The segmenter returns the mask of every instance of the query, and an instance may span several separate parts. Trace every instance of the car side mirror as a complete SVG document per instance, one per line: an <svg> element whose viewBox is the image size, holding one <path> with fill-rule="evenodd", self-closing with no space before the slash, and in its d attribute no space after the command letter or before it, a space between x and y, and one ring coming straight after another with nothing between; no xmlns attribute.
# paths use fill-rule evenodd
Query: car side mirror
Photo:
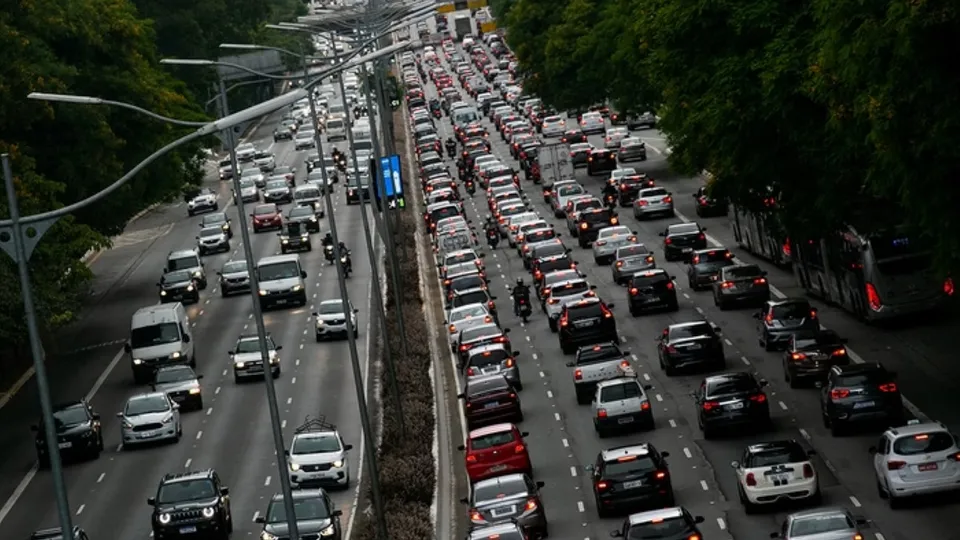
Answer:
<svg viewBox="0 0 960 540"><path fill-rule="evenodd" d="M815 381L814 383L814 387L820 389L821 389L824 387L824 383L821 381Z"/></svg>
<svg viewBox="0 0 960 540"><path fill-rule="evenodd" d="M337 517L341 517L342 515L342 510L334 510L331 514L332 516Z"/></svg>
<svg viewBox="0 0 960 540"><path fill-rule="evenodd" d="M204 378L204 375L202 374L200 374L195 377L199 380L200 380Z"/></svg>
<svg viewBox="0 0 960 540"><path fill-rule="evenodd" d="M740 463L737 461L731 461L730 466L734 469L739 469L740 467Z"/></svg>
<svg viewBox="0 0 960 540"><path fill-rule="evenodd" d="M512 350L511 355L513 357L517 357L521 354L520 351L515 351L517 350L513 351Z"/></svg>
<svg viewBox="0 0 960 540"><path fill-rule="evenodd" d="M124 351L129 354L130 353L132 352L132 348L130 344L129 343L125 343L124 346Z"/></svg>
<svg viewBox="0 0 960 540"><path fill-rule="evenodd" d="M555 233L555 236L558 237L558 238L563 236L563 234L559 232Z"/></svg>
<svg viewBox="0 0 960 540"><path fill-rule="evenodd" d="M758 320L760 319L760 314L757 312L752 314L752 318Z"/></svg>
<svg viewBox="0 0 960 540"><path fill-rule="evenodd" d="M776 532L772 532L771 534L770 532L770 538L771 538L775 539L780 538L780 534Z"/></svg>
<svg viewBox="0 0 960 540"><path fill-rule="evenodd" d="M565 364L567 368L568 367L575 367L576 365L577 364L573 361L570 361Z"/></svg>
<svg viewBox="0 0 960 540"><path fill-rule="evenodd" d="M497 300L497 297L495 296L490 296L490 299L493 300Z"/></svg>
<svg viewBox="0 0 960 540"><path fill-rule="evenodd" d="M506 334L510 333L511 329L509 328L504 328L502 331L502 333Z"/></svg>
<svg viewBox="0 0 960 540"><path fill-rule="evenodd" d="M173 403L172 406L173 410L179 410L180 408L180 407L179 403Z"/></svg>
<svg viewBox="0 0 960 540"><path fill-rule="evenodd" d="M92 419L96 421L100 421L101 419L101 415L98 413L93 413L92 415Z"/></svg>
<svg viewBox="0 0 960 540"><path fill-rule="evenodd" d="M545 486L545 482L543 481L537 481L536 484L537 488L544 488Z"/></svg>
<svg viewBox="0 0 960 540"><path fill-rule="evenodd" d="M150 506L154 506L155 504L155 498L153 497L148 497L147 500L147 504Z"/></svg>
<svg viewBox="0 0 960 540"><path fill-rule="evenodd" d="M694 193L690 196L695 199L699 198L699 195L696 193Z"/></svg>
<svg viewBox="0 0 960 540"><path fill-rule="evenodd" d="M225 487L221 487L220 489L220 493L222 496L226 496L229 495L229 488Z"/></svg>
<svg viewBox="0 0 960 540"><path fill-rule="evenodd" d="M353 449L353 445L351 444L346 444L343 446L344 450L345 451L349 451Z"/></svg>
<svg viewBox="0 0 960 540"><path fill-rule="evenodd" d="M198 240L201 238L198 236L197 236L194 238Z"/></svg>
<svg viewBox="0 0 960 540"><path fill-rule="evenodd" d="M606 306L609 309L613 309L616 307L615 303L607 303Z"/></svg>
<svg viewBox="0 0 960 540"><path fill-rule="evenodd" d="M572 252L572 249L570 248L566 248L564 252L568 254Z"/></svg>
<svg viewBox="0 0 960 540"><path fill-rule="evenodd" d="M479 256L479 258L484 259L482 258L486 258L486 253L480 253Z"/></svg>
<svg viewBox="0 0 960 540"><path fill-rule="evenodd" d="M31 425L30 428L31 431L35 432L39 432L39 426L37 425Z"/></svg>
<svg viewBox="0 0 960 540"><path fill-rule="evenodd" d="M703 232L707 231L707 227L702 227L699 229Z"/></svg>
<svg viewBox="0 0 960 540"><path fill-rule="evenodd" d="M769 382L765 379L760 379L758 382L761 387L765 387L769 385Z"/></svg>
<svg viewBox="0 0 960 540"><path fill-rule="evenodd" d="M301 271L300 276L302 279L306 279L307 278L307 274L306 271Z"/></svg>
<svg viewBox="0 0 960 540"><path fill-rule="evenodd" d="M590 285L590 290L596 290L597 288L597 286L595 285Z"/></svg>
<svg viewBox="0 0 960 540"><path fill-rule="evenodd" d="M437 263L436 266L438 269L443 267L443 264L441 263Z"/></svg>
<svg viewBox="0 0 960 540"><path fill-rule="evenodd" d="M490 284L491 282L492 281L488 278L484 278L484 280L486 284Z"/></svg>
<svg viewBox="0 0 960 540"><path fill-rule="evenodd" d="M282 350L283 346L282 345L278 345L275 347L275 351L279 351Z"/></svg>
<svg viewBox="0 0 960 540"><path fill-rule="evenodd" d="M316 312L312 312L312 316L317 317L320 315Z"/></svg>
<svg viewBox="0 0 960 540"><path fill-rule="evenodd" d="M261 524L265 524L266 522L266 517L264 516L259 515L254 519L255 523Z"/></svg>
<svg viewBox="0 0 960 540"><path fill-rule="evenodd" d="M159 287L161 287L162 286L160 282L156 282L156 286Z"/></svg>
<svg viewBox="0 0 960 540"><path fill-rule="evenodd" d="M457 450L461 451L465 451L465 445L458 445L457 448Z"/></svg>
<svg viewBox="0 0 960 540"><path fill-rule="evenodd" d="M529 436L529 432L525 432L525 431L520 433L521 438L525 438L525 437Z"/></svg>
<svg viewBox="0 0 960 540"><path fill-rule="evenodd" d="M695 516L694 521L695 523L700 524L704 523L705 520L703 516Z"/></svg>
<svg viewBox="0 0 960 540"><path fill-rule="evenodd" d="M460 503L465 505L469 504L469 499L467 498L463 498L459 499L459 501Z"/></svg>
<svg viewBox="0 0 960 540"><path fill-rule="evenodd" d="M856 518L855 520L857 525L863 526L867 526L869 524L868 520L867 520L863 518Z"/></svg>

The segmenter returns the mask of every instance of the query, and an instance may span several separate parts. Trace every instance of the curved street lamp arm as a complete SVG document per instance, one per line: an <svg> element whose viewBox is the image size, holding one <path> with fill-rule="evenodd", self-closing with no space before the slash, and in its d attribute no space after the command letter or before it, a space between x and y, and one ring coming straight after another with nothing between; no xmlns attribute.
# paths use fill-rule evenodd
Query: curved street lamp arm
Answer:
<svg viewBox="0 0 960 540"><path fill-rule="evenodd" d="M191 127L201 127L207 125L209 122L187 121L168 117L129 103L85 96L77 96L66 94L62 94L35 92L31 92L27 97L34 100L42 101L66 103L78 103L82 104L114 106L131 110L163 122L176 125Z"/></svg>
<svg viewBox="0 0 960 540"><path fill-rule="evenodd" d="M263 84L269 81L257 80L251 80L234 84L227 88L226 88L225 92L228 93L235 89L239 87L256 84ZM220 99L221 99L219 94L206 102L204 108L206 109L211 104Z"/></svg>
<svg viewBox="0 0 960 540"><path fill-rule="evenodd" d="M302 79L302 75L292 76L283 76L270 74L258 71L239 64L220 61L211 61L210 64L218 66L228 67L258 76L274 80L283 80L285 81Z"/></svg>

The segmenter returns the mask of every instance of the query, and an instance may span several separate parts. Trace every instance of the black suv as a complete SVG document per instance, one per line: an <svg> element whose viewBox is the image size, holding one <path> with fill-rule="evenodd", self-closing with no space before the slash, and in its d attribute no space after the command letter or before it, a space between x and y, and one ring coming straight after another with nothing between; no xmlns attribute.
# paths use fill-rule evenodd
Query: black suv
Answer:
<svg viewBox="0 0 960 540"><path fill-rule="evenodd" d="M100 415L94 411L86 401L81 400L61 404L54 407L53 414L58 447L62 458L75 458L98 459L103 448L103 442L100 419ZM39 465L42 469L50 466L50 461L44 428L42 423L30 427L36 434L35 441Z"/></svg>
<svg viewBox="0 0 960 540"><path fill-rule="evenodd" d="M30 540L64 540L61 527L54 527L56 528L43 529L33 532L30 537ZM73 540L88 540L88 536L84 530L77 526L73 526Z"/></svg>
<svg viewBox="0 0 960 540"><path fill-rule="evenodd" d="M600 452L597 456L595 464L587 466L587 470L592 473L593 488L599 517L604 518L616 512L669 507L674 505L674 498L669 471L665 458L669 456L669 452L660 452L652 444L642 443L613 448Z"/></svg>
<svg viewBox="0 0 960 540"><path fill-rule="evenodd" d="M327 493L321 489L293 490L292 497L294 504L297 529L301 539L320 538L335 540L341 540L342 534L340 519L343 511L337 509ZM265 515L259 515L255 518L255 522L264 525L259 538L288 538L289 534L283 495L279 493L273 496L270 502Z"/></svg>
<svg viewBox="0 0 960 540"><path fill-rule="evenodd" d="M679 224L669 225L665 231L658 234L664 238L663 242L664 256L667 261L676 261L689 259L692 255L694 251L707 248L707 242L705 234L706 228L702 228L698 223L681 223Z"/></svg>
<svg viewBox="0 0 960 540"><path fill-rule="evenodd" d="M611 531L610 536L616 538L632 539L637 538L655 538L659 540L680 540L699 539L703 537L696 524L704 523L704 518L700 516L692 516L684 507L673 507L643 513L633 514L626 518L621 529Z"/></svg>
<svg viewBox="0 0 960 540"><path fill-rule="evenodd" d="M847 428L857 424L903 425L905 416L895 373L889 372L880 363L833 366L827 376L826 382L821 385L820 405L824 425L829 428L834 436L841 435Z"/></svg>
<svg viewBox="0 0 960 540"><path fill-rule="evenodd" d="M617 155L613 150L605 149L592 149L587 159L587 172L589 176L593 176L617 169Z"/></svg>
<svg viewBox="0 0 960 540"><path fill-rule="evenodd" d="M659 364L667 376L674 376L678 370L693 367L705 367L709 369L722 370L725 366L724 350L719 328L706 321L696 321L673 324L664 329L658 341L658 348Z"/></svg>
<svg viewBox="0 0 960 540"><path fill-rule="evenodd" d="M776 300L769 300L763 306L753 317L758 320L758 342L767 351L782 349L788 345L792 335L802 331L814 331L820 328L818 313L805 298L787 298Z"/></svg>
<svg viewBox="0 0 960 540"><path fill-rule="evenodd" d="M750 372L735 372L706 377L694 393L694 397L698 411L698 424L705 439L711 439L716 433L723 432L735 427L750 427L758 431L770 428L771 424L768 399L762 388L768 384L765 380L757 380Z"/></svg>
<svg viewBox="0 0 960 540"><path fill-rule="evenodd" d="M620 224L617 213L607 208L593 208L580 211L577 217L576 227L578 243L581 248L587 248L591 242L595 241L601 229L612 226L616 226Z"/></svg>
<svg viewBox="0 0 960 540"><path fill-rule="evenodd" d="M618 201L621 207L629 207L637 198L640 190L642 189L655 187L655 181L644 174L637 174L620 177L617 186Z"/></svg>
<svg viewBox="0 0 960 540"><path fill-rule="evenodd" d="M279 235L281 254L286 254L292 251L312 251L312 244L308 229L301 222L295 221L285 223Z"/></svg>
<svg viewBox="0 0 960 540"><path fill-rule="evenodd" d="M217 473L211 469L207 470L168 474L163 477L158 487L156 496L148 498L148 504L154 508L151 520L154 539L161 540L195 534L199 536L211 537L226 540L232 532L233 526L228 487L223 486Z"/></svg>
<svg viewBox="0 0 960 540"><path fill-rule="evenodd" d="M573 354L579 346L609 342L620 343L615 319L611 310L615 304L607 304L598 298L593 297L566 304L563 308L558 322L559 330L558 335L561 348L564 354Z"/></svg>
<svg viewBox="0 0 960 540"><path fill-rule="evenodd" d="M634 273L628 284L628 303L630 314L636 316L645 310L665 308L669 311L677 311L679 308L676 288L673 282L673 278L665 269L656 268Z"/></svg>

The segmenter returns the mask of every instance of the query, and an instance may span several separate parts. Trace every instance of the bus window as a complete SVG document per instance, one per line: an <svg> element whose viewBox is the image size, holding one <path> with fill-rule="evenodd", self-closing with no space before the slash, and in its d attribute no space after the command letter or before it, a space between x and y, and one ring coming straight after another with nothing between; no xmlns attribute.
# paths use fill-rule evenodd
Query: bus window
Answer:
<svg viewBox="0 0 960 540"><path fill-rule="evenodd" d="M922 245L913 242L911 238L904 236L882 235L870 238L870 247L878 269L882 274L891 275L903 275L918 272L929 268L932 263L932 258L928 252L924 250Z"/></svg>

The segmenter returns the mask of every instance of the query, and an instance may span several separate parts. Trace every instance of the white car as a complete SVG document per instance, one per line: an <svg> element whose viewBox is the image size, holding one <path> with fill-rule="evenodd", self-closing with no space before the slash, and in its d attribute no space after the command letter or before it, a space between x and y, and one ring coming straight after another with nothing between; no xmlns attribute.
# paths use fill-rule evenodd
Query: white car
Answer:
<svg viewBox="0 0 960 540"><path fill-rule="evenodd" d="M266 177L263 173L259 168L246 168L241 173L241 181L245 180L249 180L253 181L256 187L261 188L265 186L266 181Z"/></svg>
<svg viewBox="0 0 960 540"><path fill-rule="evenodd" d="M240 179L240 197L243 202L259 202L260 198L260 193L254 181L248 178L248 179Z"/></svg>
<svg viewBox="0 0 960 540"><path fill-rule="evenodd" d="M617 185L622 177L634 176L639 174L634 168L630 167L622 167L610 171L610 175L608 178L607 183L614 185Z"/></svg>
<svg viewBox="0 0 960 540"><path fill-rule="evenodd" d="M117 417L121 419L121 438L125 449L137 444L171 440L175 442L179 441L182 435L182 428L180 417L179 405L171 400L166 392L160 391L134 396L128 399L122 412L117 413Z"/></svg>
<svg viewBox="0 0 960 540"><path fill-rule="evenodd" d="M358 326L357 315L358 311L348 300L349 316L344 313L343 302L340 298L322 301L317 307L317 311L312 313L315 320L315 336L317 343L327 338L338 336L346 337L351 330L355 339L358 335Z"/></svg>
<svg viewBox="0 0 960 540"><path fill-rule="evenodd" d="M762 505L769 505L790 501L808 501L814 506L818 506L821 495L816 470L810 459L814 451L806 451L794 440L752 444L744 450L741 461L735 461L731 463L737 478L739 499L746 512L750 513Z"/></svg>
<svg viewBox="0 0 960 540"><path fill-rule="evenodd" d="M548 138L561 137L566 130L566 121L560 116L550 116L543 119L541 126L541 133L544 138Z"/></svg>
<svg viewBox="0 0 960 540"><path fill-rule="evenodd" d="M217 211L219 208L216 194L208 189L204 189L198 194L189 200L188 205L188 215L193 216L198 213L204 211Z"/></svg>
<svg viewBox="0 0 960 540"><path fill-rule="evenodd" d="M610 264L614 259L616 253L619 248L628 245L638 243L636 233L625 226L620 226L611 226L600 229L592 247L594 260L599 265Z"/></svg>
<svg viewBox="0 0 960 540"><path fill-rule="evenodd" d="M608 149L618 149L620 146L623 140L629 137L629 131L623 127L614 127L607 130L604 142L604 147Z"/></svg>
<svg viewBox="0 0 960 540"><path fill-rule="evenodd" d="M582 115L580 121L580 127L582 132L587 135L597 133L603 134L606 130L605 122L603 116L598 112L587 112Z"/></svg>
<svg viewBox="0 0 960 540"><path fill-rule="evenodd" d="M235 151L238 161L244 162L253 160L257 152L257 150L252 143L244 143L239 145L235 149Z"/></svg>
<svg viewBox="0 0 960 540"><path fill-rule="evenodd" d="M315 148L315 130L302 130L297 133L294 140L295 142L295 150L302 150Z"/></svg>
<svg viewBox="0 0 960 540"><path fill-rule="evenodd" d="M322 419L308 419L305 424L297 428L289 450L286 457L288 465L289 477L293 488L332 487L344 489L349 486L350 480L348 453L353 447L349 444L345 444L335 426L327 423Z"/></svg>
<svg viewBox="0 0 960 540"><path fill-rule="evenodd" d="M456 348L461 332L467 329L496 322L495 321L487 306L481 303L476 303L453 308L447 313L446 323L448 326L448 340L452 352L456 353Z"/></svg>

